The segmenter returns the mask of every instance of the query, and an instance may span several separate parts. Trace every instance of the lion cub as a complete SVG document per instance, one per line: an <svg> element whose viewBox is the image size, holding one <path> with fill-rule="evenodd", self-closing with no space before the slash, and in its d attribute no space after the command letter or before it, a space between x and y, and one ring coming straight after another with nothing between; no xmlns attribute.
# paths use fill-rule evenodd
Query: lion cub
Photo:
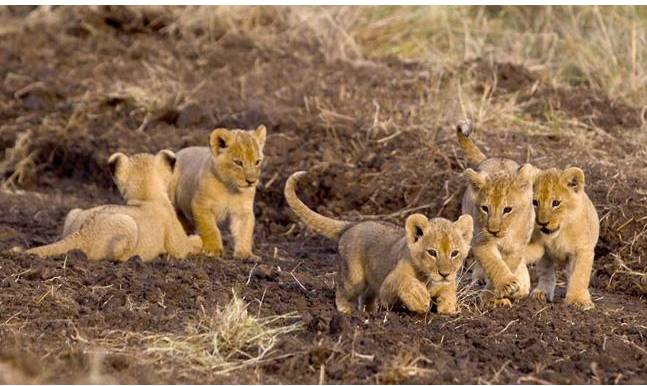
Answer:
<svg viewBox="0 0 647 386"><path fill-rule="evenodd" d="M534 196L533 203L536 213L536 223L531 245L537 252L537 257L541 258L536 265L539 278L538 284L530 296L539 301L553 300L555 285L555 264L568 262L568 281L565 302L586 309L595 308L588 289L594 257L594 249L599 237L599 219L595 207L584 190L585 178L583 171L575 166L562 171L554 168L541 171L536 178L534 185Z"/></svg>
<svg viewBox="0 0 647 386"><path fill-rule="evenodd" d="M338 248L342 259L336 291L336 307L340 312L350 313L355 309L362 309L363 303L369 313L376 310L378 297L385 308L399 301L408 309L418 313L428 312L432 297L436 300L438 312L444 314L456 314L456 275L469 251L473 230L472 217L463 214L455 223L442 218L427 219L423 214L413 214L406 219L405 229L389 224L372 221L354 223L327 218L311 210L296 196L295 187L298 180L306 172L296 172L286 181L285 196L290 207L305 224L327 238L338 240Z"/></svg>
<svg viewBox="0 0 647 386"><path fill-rule="evenodd" d="M263 160L263 149L266 137L266 126L260 125L256 130L250 132L238 129L232 130L222 128L216 129L210 134L210 147L191 147L183 149L177 153L177 166L174 173L169 195L178 211L188 222L190 227L194 226L202 239L204 252L214 256L221 256L223 252L223 243L217 223L229 218L231 231L234 241L234 257L247 260L256 260L260 259L252 252L255 219L253 209L255 194Z"/></svg>
<svg viewBox="0 0 647 386"><path fill-rule="evenodd" d="M511 305L510 298L523 298L529 295L530 279L525 256L525 251L532 234L535 214L532 205L532 185L536 169L530 163L520 167L514 160L499 158L487 158L476 146L470 138L471 126L469 122L458 124L457 131L458 140L469 161L477 166L478 172L468 168L464 174L470 183L462 199L462 212L473 216L475 220L475 232L472 250L478 262L477 271L482 269L487 277L487 288L494 288L495 296L488 299L493 305Z"/></svg>
<svg viewBox="0 0 647 386"><path fill-rule="evenodd" d="M187 254L200 252L201 242L198 237L188 238L182 227L167 194L168 187L175 163L175 155L170 150L163 150L155 155L147 154L139 154L129 157L121 153L112 154L108 161L116 183L122 195L127 201L127 205L105 205L85 210L73 209L67 215L61 240L51 244L27 250L26 253L35 254L41 257L65 253L71 250L78 249L84 252L90 260L108 259L124 261L137 254L143 261L149 261L163 253L179 258L184 258Z"/></svg>

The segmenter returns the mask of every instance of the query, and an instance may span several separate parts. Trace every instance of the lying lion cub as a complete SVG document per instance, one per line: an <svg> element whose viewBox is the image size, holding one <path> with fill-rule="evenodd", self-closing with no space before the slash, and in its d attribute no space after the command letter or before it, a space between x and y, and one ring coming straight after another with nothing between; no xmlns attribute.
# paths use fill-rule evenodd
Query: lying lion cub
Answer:
<svg viewBox="0 0 647 386"><path fill-rule="evenodd" d="M174 204L183 217L189 221L189 226L195 226L203 242L203 251L214 256L221 256L223 252L223 243L217 223L229 218L231 231L234 241L234 257L247 260L259 260L252 250L255 221L253 209L255 193L261 170L266 133L266 126L260 125L255 131L231 130L220 128L213 131L210 137L210 147L191 147L183 149L177 153L177 166L174 173L172 185L169 194Z"/></svg>
<svg viewBox="0 0 647 386"><path fill-rule="evenodd" d="M198 236L190 238L185 234L167 194L168 187L175 163L175 155L170 150L163 150L155 155L147 154L139 154L129 157L121 153L112 154L108 161L116 183L122 195L127 201L127 205L105 205L85 210L73 209L67 215L61 240L51 244L27 250L26 253L35 254L41 257L60 254L76 249L83 251L90 260L110 259L124 261L137 254L143 261L149 261L163 253L179 258L184 258L187 254L200 252L201 242Z"/></svg>
<svg viewBox="0 0 647 386"><path fill-rule="evenodd" d="M536 265L539 278L538 284L530 296L540 301L553 300L555 285L555 264L569 262L568 282L565 302L586 309L594 308L588 288L594 256L594 250L599 234L599 220L595 207L584 190L585 178L583 171L575 166L562 171L555 168L541 171L535 180L533 204L536 212L536 223L531 245L541 259Z"/></svg>
<svg viewBox="0 0 647 386"><path fill-rule="evenodd" d="M473 229L472 218L468 215L463 215L454 223L442 218L428 219L422 214L413 214L407 218L405 229L389 224L372 221L354 223L327 218L311 210L296 196L295 187L298 180L306 172L296 172L286 181L285 196L290 207L306 225L328 238L338 240L338 247L342 260L336 292L336 305L339 312L350 313L356 308L361 310L364 303L368 312L376 311L378 296L383 306L388 307L399 301L409 310L419 313L428 312L431 298L436 299L438 313L456 314L456 275L469 251Z"/></svg>
<svg viewBox="0 0 647 386"><path fill-rule="evenodd" d="M494 288L495 296L488 299L493 305L511 305L510 298L523 298L529 295L530 280L525 253L532 234L535 214L532 207L533 179L537 169L528 163L520 167L514 160L500 158L488 158L480 151L469 137L471 130L470 122L463 122L457 126L458 141L470 162L478 166L478 172L468 168L464 174L470 182L462 200L462 212L473 216L475 220L475 233L472 251L479 264L477 271L482 268L488 279L487 288Z"/></svg>

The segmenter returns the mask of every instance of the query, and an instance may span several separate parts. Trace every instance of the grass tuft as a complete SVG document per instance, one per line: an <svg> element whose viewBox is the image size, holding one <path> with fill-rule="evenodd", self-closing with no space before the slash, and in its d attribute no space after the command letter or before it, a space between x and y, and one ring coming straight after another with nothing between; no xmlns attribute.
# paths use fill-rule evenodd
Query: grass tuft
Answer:
<svg viewBox="0 0 647 386"><path fill-rule="evenodd" d="M150 343L147 352L161 357L170 356L177 360L184 361L189 366L197 370L208 370L222 374L244 367L260 363L270 359L270 353L282 335L298 331L301 327L299 322L284 324L300 317L295 313L266 317L255 317L248 312L248 305L234 292L231 301L223 307L218 309L212 314L202 310L197 322L188 326L186 334L178 335L155 336L149 337Z"/></svg>

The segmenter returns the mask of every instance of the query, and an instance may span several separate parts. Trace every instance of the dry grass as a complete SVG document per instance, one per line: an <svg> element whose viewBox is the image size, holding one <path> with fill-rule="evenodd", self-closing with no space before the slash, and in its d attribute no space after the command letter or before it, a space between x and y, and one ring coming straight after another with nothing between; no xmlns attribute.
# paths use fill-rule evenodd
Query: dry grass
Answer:
<svg viewBox="0 0 647 386"><path fill-rule="evenodd" d="M366 17L350 33L368 56L396 55L405 58L430 61L434 65L448 69L471 59L493 57L500 62L511 61L542 72L555 84L571 85L585 83L615 98L625 98L642 105L647 97L647 9L640 7L557 6L549 7L376 7L361 10Z"/></svg>
<svg viewBox="0 0 647 386"><path fill-rule="evenodd" d="M222 308L218 308L213 315L203 310L196 322L188 326L185 334L177 335L151 336L147 337L148 347L146 351L158 360L171 359L182 362L188 367L198 371L207 371L217 374L224 374L245 367L262 363L272 359L271 352L282 335L296 332L301 328L300 323L294 321L300 317L296 313L260 318L250 314L247 309L248 305L234 293L230 302Z"/></svg>
<svg viewBox="0 0 647 386"><path fill-rule="evenodd" d="M385 364L381 371L377 375L378 383L397 384L409 381L413 378L421 377L432 373L431 369L422 365L432 365L431 361L427 358L421 355L418 350L402 349L398 354Z"/></svg>
<svg viewBox="0 0 647 386"><path fill-rule="evenodd" d="M18 134L15 143L13 147L5 149L5 153L4 158L0 160L0 175L3 179L0 185L1 189L14 189L19 186L24 186L34 180L36 171L35 168L34 159L37 154L37 150L30 150L31 133L29 130Z"/></svg>

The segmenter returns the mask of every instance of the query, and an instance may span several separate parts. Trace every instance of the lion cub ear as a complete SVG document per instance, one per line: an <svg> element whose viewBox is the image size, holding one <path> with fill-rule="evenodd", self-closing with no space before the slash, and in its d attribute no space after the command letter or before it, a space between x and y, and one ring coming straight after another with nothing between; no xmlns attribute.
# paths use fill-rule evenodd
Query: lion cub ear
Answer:
<svg viewBox="0 0 647 386"><path fill-rule="evenodd" d="M262 152L266 140L266 136L267 130L265 126L266 125L260 124L252 133L252 134L261 150Z"/></svg>
<svg viewBox="0 0 647 386"><path fill-rule="evenodd" d="M214 155L217 155L232 144L234 139L234 134L226 128L218 128L213 130L210 136L210 144L211 150Z"/></svg>
<svg viewBox="0 0 647 386"><path fill-rule="evenodd" d="M122 169L127 163L128 161L128 157L124 154L120 152L116 152L118 153L114 153L109 157L108 162L108 166L112 175L115 176L118 170Z"/></svg>
<svg viewBox="0 0 647 386"><path fill-rule="evenodd" d="M539 169L528 163L527 163L519 167L515 181L516 185L521 189L525 189L532 186L537 175L539 171Z"/></svg>
<svg viewBox="0 0 647 386"><path fill-rule="evenodd" d="M477 172L470 168L469 168L465 170L463 174L468 180L473 187L473 188L477 190L481 190L485 185L485 179Z"/></svg>
<svg viewBox="0 0 647 386"><path fill-rule="evenodd" d="M576 192L580 191L584 188L585 182L585 178L584 173L581 168L574 167L570 167L563 171L560 177L561 182Z"/></svg>
<svg viewBox="0 0 647 386"><path fill-rule="evenodd" d="M407 242L410 246L418 242L422 237L429 227L429 223L428 218L421 214L414 214L409 216L406 220L405 227Z"/></svg>
<svg viewBox="0 0 647 386"><path fill-rule="evenodd" d="M166 149L163 149L157 153L157 156L170 167L171 171L175 169L176 161L176 157L175 153L170 150Z"/></svg>
<svg viewBox="0 0 647 386"><path fill-rule="evenodd" d="M468 214L464 214L459 217L457 221L454 222L454 225L463 239L467 243L465 244L470 244L472 240L473 234L473 218Z"/></svg>

